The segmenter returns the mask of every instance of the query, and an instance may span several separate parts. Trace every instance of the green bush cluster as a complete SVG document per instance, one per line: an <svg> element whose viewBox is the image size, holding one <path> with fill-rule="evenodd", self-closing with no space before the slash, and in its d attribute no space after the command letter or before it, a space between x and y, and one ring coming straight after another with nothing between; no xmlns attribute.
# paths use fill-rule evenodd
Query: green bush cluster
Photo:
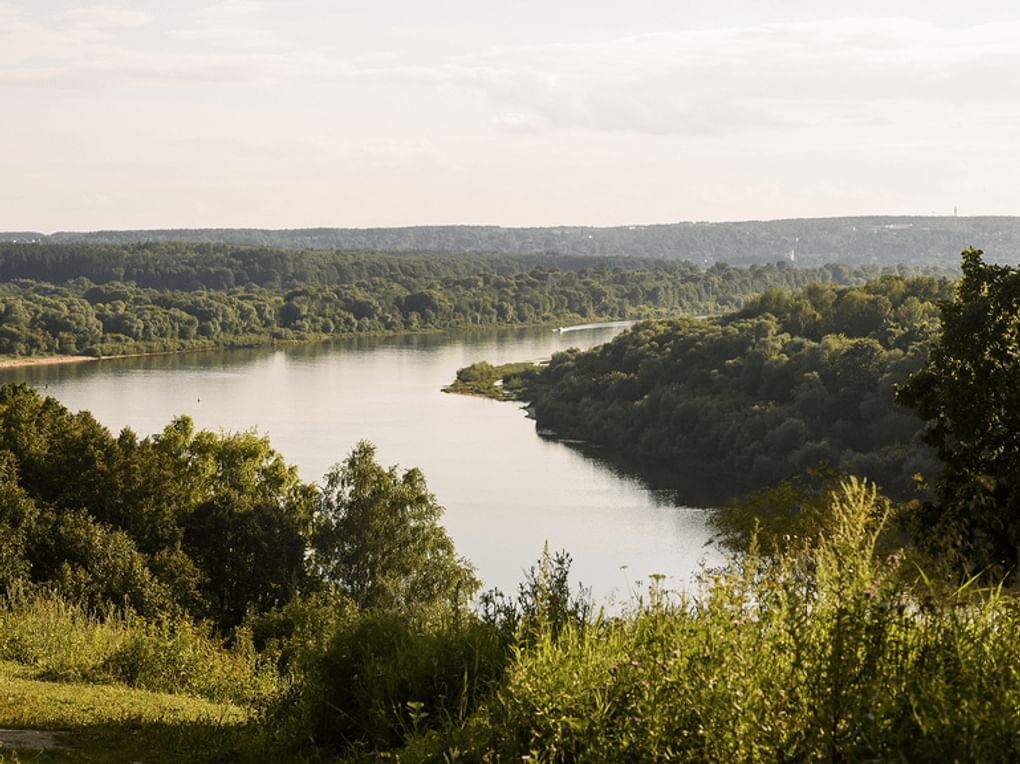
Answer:
<svg viewBox="0 0 1020 764"><path fill-rule="evenodd" d="M625 616L600 619L582 629L570 625L557 635L547 629L538 640L514 651L502 682L472 717L447 731L418 734L409 743L410 760L520 760L552 762L737 761L1005 761L1020 755L1020 676L1012 668L1020 658L1016 639L1020 608L1000 592L962 587L947 597L936 597L900 555L875 554L888 507L871 486L852 480L831 496L832 528L816 542L774 556L751 554L722 571L706 574L696 594L672 594L654 589Z"/></svg>

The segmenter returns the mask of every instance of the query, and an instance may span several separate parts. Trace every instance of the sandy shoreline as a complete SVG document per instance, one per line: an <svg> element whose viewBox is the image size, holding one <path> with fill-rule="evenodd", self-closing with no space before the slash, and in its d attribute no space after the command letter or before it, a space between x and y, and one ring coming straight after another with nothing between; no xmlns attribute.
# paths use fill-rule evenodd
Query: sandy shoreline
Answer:
<svg viewBox="0 0 1020 764"><path fill-rule="evenodd" d="M87 362L91 362L99 360L97 357L87 356L79 356L62 355L58 356L27 357L21 358L0 358L0 369L47 365Z"/></svg>

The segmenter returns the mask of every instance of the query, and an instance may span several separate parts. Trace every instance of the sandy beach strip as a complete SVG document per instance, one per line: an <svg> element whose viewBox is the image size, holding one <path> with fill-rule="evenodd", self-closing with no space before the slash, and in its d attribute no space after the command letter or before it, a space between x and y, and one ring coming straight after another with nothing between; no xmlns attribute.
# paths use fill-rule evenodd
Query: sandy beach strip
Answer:
<svg viewBox="0 0 1020 764"><path fill-rule="evenodd" d="M0 369L72 363L90 362L100 360L96 357L91 356L65 355L58 355L56 356L22 357L9 358L0 358Z"/></svg>

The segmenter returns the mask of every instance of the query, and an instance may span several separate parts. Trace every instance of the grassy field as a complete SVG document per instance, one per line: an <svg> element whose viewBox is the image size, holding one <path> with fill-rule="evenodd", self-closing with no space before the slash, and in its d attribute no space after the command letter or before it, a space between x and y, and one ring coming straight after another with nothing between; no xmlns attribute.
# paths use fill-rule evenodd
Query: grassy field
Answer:
<svg viewBox="0 0 1020 764"><path fill-rule="evenodd" d="M283 752L270 750L246 711L232 704L128 688L124 686L49 682L38 678L39 670L10 662L0 662L0 728L60 731L59 741L63 748L45 751L0 748L0 762L176 762L209 761L287 761Z"/></svg>

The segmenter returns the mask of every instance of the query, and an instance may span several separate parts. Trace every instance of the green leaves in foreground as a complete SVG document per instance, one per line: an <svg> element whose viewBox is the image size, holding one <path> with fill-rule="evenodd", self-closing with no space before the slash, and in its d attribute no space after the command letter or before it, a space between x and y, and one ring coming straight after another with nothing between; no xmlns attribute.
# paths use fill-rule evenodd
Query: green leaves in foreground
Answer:
<svg viewBox="0 0 1020 764"><path fill-rule="evenodd" d="M888 513L873 486L849 479L830 495L830 521L814 543L796 545L775 557L748 556L726 570L706 575L697 596L656 591L634 613L545 636L516 652L502 686L472 718L445 735L421 736L411 741L409 761L457 753L467 760L526 760L549 762L742 761L1006 761L1020 757L1020 676L1011 668L1020 664L1020 609L997 593L963 588L940 601L929 595L923 576L913 583L902 554L879 554L877 547Z"/></svg>

